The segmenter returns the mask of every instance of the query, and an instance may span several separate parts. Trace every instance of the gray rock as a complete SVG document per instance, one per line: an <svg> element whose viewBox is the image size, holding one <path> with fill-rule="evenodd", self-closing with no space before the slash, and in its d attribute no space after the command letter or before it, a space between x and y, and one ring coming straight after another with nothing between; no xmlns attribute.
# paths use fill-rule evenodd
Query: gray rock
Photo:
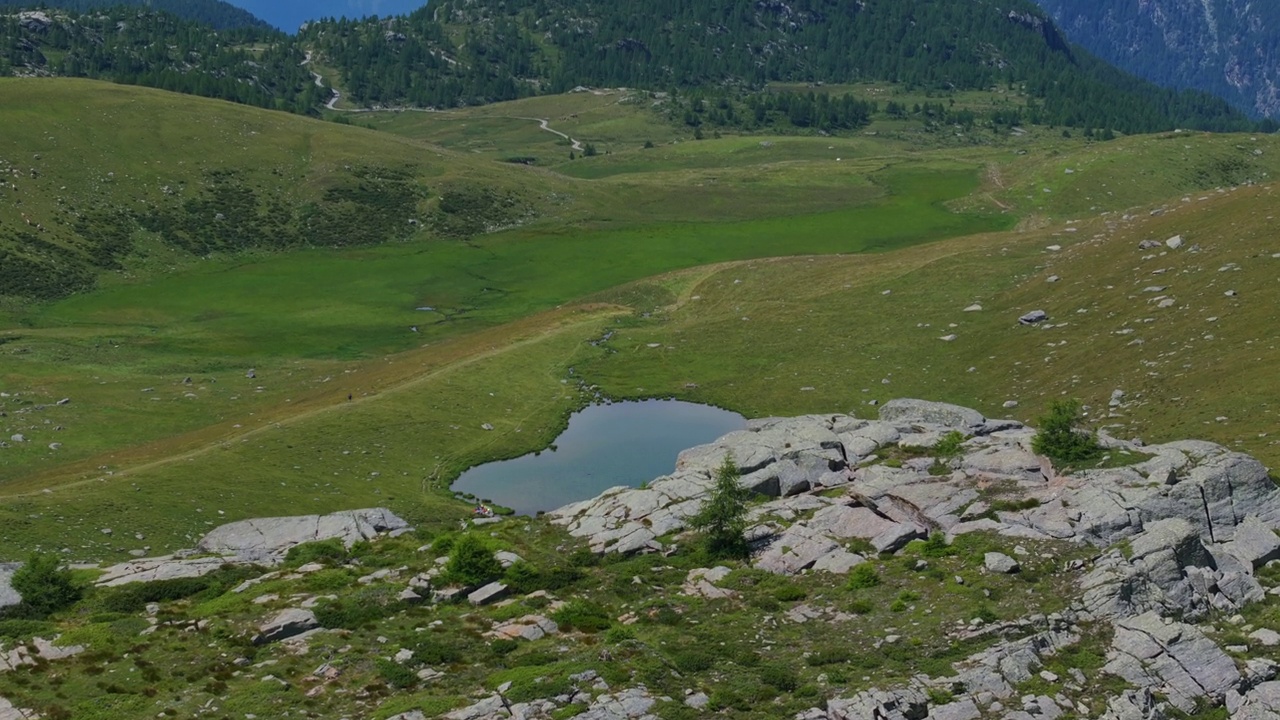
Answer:
<svg viewBox="0 0 1280 720"><path fill-rule="evenodd" d="M491 720L510 717L510 713L504 700L500 695L494 694L471 705L451 712L444 715L445 720Z"/></svg>
<svg viewBox="0 0 1280 720"><path fill-rule="evenodd" d="M1223 549L1254 569L1258 568L1272 560L1280 559L1280 539L1273 530L1255 516L1248 516L1236 527L1233 540L1225 544Z"/></svg>
<svg viewBox="0 0 1280 720"><path fill-rule="evenodd" d="M1106 708L1099 720L1166 720L1167 716L1163 710L1164 705L1155 697L1149 689L1144 688L1139 690L1125 690L1119 695L1110 699Z"/></svg>
<svg viewBox="0 0 1280 720"><path fill-rule="evenodd" d="M1259 684L1237 699L1229 697L1227 708L1233 720L1274 720L1280 716L1280 682L1268 681Z"/></svg>
<svg viewBox="0 0 1280 720"><path fill-rule="evenodd" d="M254 645L261 645L276 642L297 636L319 627L319 623L311 610L296 608L291 608L282 611L260 626L258 635L253 638Z"/></svg>
<svg viewBox="0 0 1280 720"><path fill-rule="evenodd" d="M1146 688L1166 697L1171 704L1184 712L1193 712L1203 696L1214 703L1222 702L1242 679L1233 661L1195 626L1163 619L1154 613L1145 613L1138 616L1117 621L1115 635L1104 672L1118 676L1137 688Z"/></svg>
<svg viewBox="0 0 1280 720"><path fill-rule="evenodd" d="M698 692L686 696L684 703L688 706L697 710L705 709L710 703L710 698L704 693Z"/></svg>
<svg viewBox="0 0 1280 720"><path fill-rule="evenodd" d="M873 547L880 553L891 553L900 550L913 540L927 538L927 532L923 527L910 523L897 523L870 540Z"/></svg>
<svg viewBox="0 0 1280 720"><path fill-rule="evenodd" d="M239 561L272 564L280 562L289 549L296 545L319 540L340 539L348 548L358 541L372 539L380 533L406 528L408 524L385 508L373 508L338 512L324 516L316 515L249 519L220 526L209 533L198 543L197 549L204 552L233 556Z"/></svg>
<svg viewBox="0 0 1280 720"><path fill-rule="evenodd" d="M386 720L428 720L422 711L418 710L413 710L407 712L398 714L390 717Z"/></svg>
<svg viewBox="0 0 1280 720"><path fill-rule="evenodd" d="M922 690L915 688L905 688L900 690L884 691L874 689L862 692L851 698L845 699L836 698L828 701L826 710L829 720L921 720L928 715L928 701Z"/></svg>
<svg viewBox="0 0 1280 720"><path fill-rule="evenodd" d="M895 399L887 402L879 410L880 421L898 424L925 423L951 429L966 430L981 427L987 419L976 411L971 409L949 404L915 399Z"/></svg>
<svg viewBox="0 0 1280 720"><path fill-rule="evenodd" d="M969 698L964 698L950 703L930 708L928 716L929 720L978 720L981 714L975 702Z"/></svg>
<svg viewBox="0 0 1280 720"><path fill-rule="evenodd" d="M0 608L8 607L19 604L22 599L20 594L13 588L11 583L13 574L22 567L22 563L0 563Z"/></svg>
<svg viewBox="0 0 1280 720"><path fill-rule="evenodd" d="M1043 322L1049 318L1046 312L1042 310L1034 310L1022 315L1019 319L1019 323L1026 325L1033 325Z"/></svg>
<svg viewBox="0 0 1280 720"><path fill-rule="evenodd" d="M996 552L986 552L984 558L984 565L986 569L992 572L1002 574L1009 574L1018 572L1020 567L1017 561L1011 557L1002 553Z"/></svg>
<svg viewBox="0 0 1280 720"><path fill-rule="evenodd" d="M1176 235L1165 240L1165 245L1170 249L1175 250L1181 248L1184 242L1182 235Z"/></svg>
<svg viewBox="0 0 1280 720"><path fill-rule="evenodd" d="M219 569L235 559L219 556L213 557L180 558L172 555L128 561L108 567L94 583L99 586L112 587L137 582L150 582L185 578L200 577Z"/></svg>
<svg viewBox="0 0 1280 720"><path fill-rule="evenodd" d="M508 586L500 582L492 582L468 594L467 599L473 605L484 605L492 603L502 599L509 594Z"/></svg>

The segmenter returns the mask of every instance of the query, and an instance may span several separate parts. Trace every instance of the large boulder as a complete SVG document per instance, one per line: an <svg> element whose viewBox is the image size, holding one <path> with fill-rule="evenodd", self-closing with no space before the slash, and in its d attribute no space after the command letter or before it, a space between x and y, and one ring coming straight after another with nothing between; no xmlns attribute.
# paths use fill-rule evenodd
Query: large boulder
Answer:
<svg viewBox="0 0 1280 720"><path fill-rule="evenodd" d="M250 519L220 526L209 533L198 543L197 549L204 552L233 556L243 562L275 564L282 560L290 548L303 543L322 540L339 539L348 547L359 541L371 539L381 533L407 529L409 525L384 507L336 512L328 515L314 515Z"/></svg>
<svg viewBox="0 0 1280 720"><path fill-rule="evenodd" d="M259 627L259 634L253 638L254 645L260 645L279 641L294 637L315 629L320 626L314 613L310 610L298 608L289 608L278 613Z"/></svg>
<svg viewBox="0 0 1280 720"><path fill-rule="evenodd" d="M0 563L0 608L16 605L20 603L22 599L20 594L12 588L12 578L14 573L21 568L22 563Z"/></svg>
<svg viewBox="0 0 1280 720"><path fill-rule="evenodd" d="M235 559L220 556L181 558L171 555L152 558L145 558L109 566L95 582L99 586L111 587L137 582L149 582L198 577L212 573Z"/></svg>
<svg viewBox="0 0 1280 720"><path fill-rule="evenodd" d="M913 399L897 399L886 402L879 410L880 421L901 424L912 424L916 423L939 426L967 432L975 431L985 426L986 418L975 410L945 403Z"/></svg>

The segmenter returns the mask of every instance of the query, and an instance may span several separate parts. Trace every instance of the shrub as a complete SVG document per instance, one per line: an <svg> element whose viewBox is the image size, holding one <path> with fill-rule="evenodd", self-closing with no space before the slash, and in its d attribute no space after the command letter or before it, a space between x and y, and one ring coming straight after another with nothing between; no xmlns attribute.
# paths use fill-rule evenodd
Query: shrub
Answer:
<svg viewBox="0 0 1280 720"><path fill-rule="evenodd" d="M387 685L397 688L408 688L417 684L418 679L412 671L406 667L395 662L380 658L376 662L376 668L379 676Z"/></svg>
<svg viewBox="0 0 1280 720"><path fill-rule="evenodd" d="M337 565L346 562L348 558L348 552L341 540L335 538L326 540L303 543L290 548L285 559L285 566L293 568L315 562L330 565Z"/></svg>
<svg viewBox="0 0 1280 720"><path fill-rule="evenodd" d="M819 649L810 654L806 659L807 664L814 667L847 663L852 658L852 650L847 647L839 647L838 646Z"/></svg>
<svg viewBox="0 0 1280 720"><path fill-rule="evenodd" d="M880 579L878 574L870 563L863 563L854 567L849 574L848 587L853 590L872 588L880 584Z"/></svg>
<svg viewBox="0 0 1280 720"><path fill-rule="evenodd" d="M953 430L945 434L934 446L932 453L936 458L950 458L958 456L961 452L963 443L965 440L964 435L958 431Z"/></svg>
<svg viewBox="0 0 1280 720"><path fill-rule="evenodd" d="M927 557L936 558L951 556L955 554L955 550L948 545L944 532L936 531L929 535L922 545L921 554Z"/></svg>
<svg viewBox="0 0 1280 720"><path fill-rule="evenodd" d="M492 641L489 646L490 651L495 655L500 656L504 656L514 651L518 648L518 642L512 639L504 638L499 638Z"/></svg>
<svg viewBox="0 0 1280 720"><path fill-rule="evenodd" d="M83 594L83 588L75 583L69 570L59 567L58 559L50 555L33 554L23 566L14 573L11 579L11 586L22 597L21 610L14 614L22 614L39 619L44 618L79 601Z"/></svg>
<svg viewBox="0 0 1280 720"><path fill-rule="evenodd" d="M707 652L694 648L681 648L671 652L671 662L681 673L692 673L704 671L710 669L714 663L714 658Z"/></svg>
<svg viewBox="0 0 1280 720"><path fill-rule="evenodd" d="M869 600L862 598L852 600L848 607L849 612L860 615L864 615L872 613L875 608L874 604Z"/></svg>
<svg viewBox="0 0 1280 720"><path fill-rule="evenodd" d="M780 665L768 665L761 668L760 678L763 683L783 692L794 692L799 685L799 677L796 672L789 667Z"/></svg>
<svg viewBox="0 0 1280 720"><path fill-rule="evenodd" d="M781 602L792 602L802 600L807 596L807 592L802 588L796 585L789 584L778 588L774 592L774 597Z"/></svg>
<svg viewBox="0 0 1280 720"><path fill-rule="evenodd" d="M6 639L16 641L26 641L36 636L56 631L56 625L45 621L25 619L10 619L8 620L0 620L0 639Z"/></svg>
<svg viewBox="0 0 1280 720"><path fill-rule="evenodd" d="M493 552L483 540L472 534L462 535L453 545L446 568L447 575L450 580L466 586L482 585L503 576L503 570L499 561L494 558Z"/></svg>
<svg viewBox="0 0 1280 720"><path fill-rule="evenodd" d="M612 619L607 610L598 604L587 600L576 600L569 603L553 614L552 618L562 630L577 630L582 632L591 633L607 630L613 623Z"/></svg>
<svg viewBox="0 0 1280 720"><path fill-rule="evenodd" d="M543 576L532 564L522 560L512 564L506 571L502 580L515 593L524 595L543 588Z"/></svg>
<svg viewBox="0 0 1280 720"><path fill-rule="evenodd" d="M456 644L432 639L428 639L419 643L413 648L414 654L414 659L430 666L450 665L460 662L464 659L464 654Z"/></svg>
<svg viewBox="0 0 1280 720"><path fill-rule="evenodd" d="M1082 420L1079 402L1074 400L1052 402L1047 413L1039 418L1040 431L1033 437L1032 446L1034 451L1048 457L1056 464L1065 465L1089 461L1101 455L1101 449L1094 435L1078 428Z"/></svg>
<svg viewBox="0 0 1280 720"><path fill-rule="evenodd" d="M605 642L609 644L618 644L635 638L634 632L629 626L618 625L609 628L604 635Z"/></svg>

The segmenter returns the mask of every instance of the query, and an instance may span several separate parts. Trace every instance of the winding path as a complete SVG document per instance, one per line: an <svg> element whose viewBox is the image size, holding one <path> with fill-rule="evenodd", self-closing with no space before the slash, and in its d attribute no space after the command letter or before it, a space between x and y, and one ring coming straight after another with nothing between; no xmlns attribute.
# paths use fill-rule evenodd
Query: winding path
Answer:
<svg viewBox="0 0 1280 720"><path fill-rule="evenodd" d="M580 141L571 137L565 133L554 129L549 126L549 120L540 118L518 117L514 119L528 120L538 122L541 130L554 134L570 141L572 149L580 152L584 149Z"/></svg>

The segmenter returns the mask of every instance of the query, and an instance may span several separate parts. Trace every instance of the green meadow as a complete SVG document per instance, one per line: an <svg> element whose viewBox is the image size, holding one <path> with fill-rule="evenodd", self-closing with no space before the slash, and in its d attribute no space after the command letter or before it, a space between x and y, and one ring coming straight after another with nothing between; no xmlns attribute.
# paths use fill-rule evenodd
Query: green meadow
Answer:
<svg viewBox="0 0 1280 720"><path fill-rule="evenodd" d="M429 190L458 183L526 197L537 212L505 229L458 238L423 228L401 241L351 248L306 248L191 257L144 233L126 269L102 274L98 289L53 302L9 304L0 325L0 429L28 440L0 450L0 555L63 547L76 559L122 557L128 550L181 548L210 525L238 518L384 504L430 525L450 522L464 510L447 492L448 482L469 465L546 447L572 410L593 397L684 397L758 416L803 412L875 412L871 401L921 395L1031 420L1052 397L1075 396L1101 409L1115 387L1138 399L1115 417L1090 416L1118 433L1163 438L1203 435L1270 457L1268 405L1244 402L1247 393L1271 387L1263 369L1272 353L1264 302L1240 301L1266 291L1271 249L1266 189L1215 190L1269 179L1277 144L1270 138L1177 134L1091 143L1042 131L983 147L913 142L912 130L846 137L735 137L690 141L649 108L590 92L445 113L361 113L348 119L385 132L92 83L13 84L59 122L25 130L47 164L23 202L55 223L63 205L160 197L165 182L198 182L191 165L216 162L270 188L282 172L296 202L314 202L357 159L409 167ZM1136 251L1138 241L1182 233L1200 250L1168 259L1184 309L1147 315L1140 284L1159 262ZM529 117L583 139L616 144L597 156L567 160L567 147ZM129 137L81 129L71 119L87 106ZM554 151L565 156L549 169L506 163L504 157ZM1017 316L1037 307L1050 311L1055 329L1019 328ZM165 171L149 176L154 144L167 148ZM101 535L104 516L130 532ZM1216 275L1217 262L1238 264L1239 275ZM1229 277L1240 295L1221 295ZM94 151L74 163L81 144ZM440 201L429 191L424 213Z"/></svg>

